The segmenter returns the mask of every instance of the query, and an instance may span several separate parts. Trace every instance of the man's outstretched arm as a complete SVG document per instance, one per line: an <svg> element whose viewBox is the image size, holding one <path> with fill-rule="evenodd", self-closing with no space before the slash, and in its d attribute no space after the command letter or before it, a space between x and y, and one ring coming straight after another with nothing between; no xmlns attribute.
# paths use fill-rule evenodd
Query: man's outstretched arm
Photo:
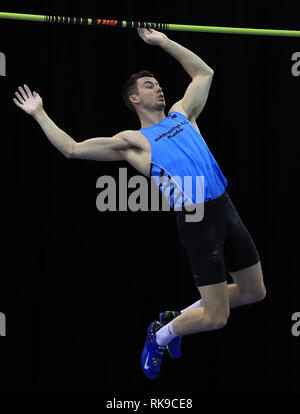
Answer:
<svg viewBox="0 0 300 414"><path fill-rule="evenodd" d="M208 66L201 58L191 51L183 46L170 39L163 33L156 31L152 29L138 29L138 32L141 38L147 43L153 45L159 46L163 49L178 61L182 66L191 78L201 75L211 75L214 73L213 69Z"/></svg>
<svg viewBox="0 0 300 414"><path fill-rule="evenodd" d="M78 143L56 125L49 117L43 108L42 98L35 92L31 92L30 88L25 84L23 88L19 87L19 92L15 92L16 98L13 99L16 105L22 109L28 114L32 116L39 124L49 140L62 154L68 158L75 158L102 161L118 161L123 159L123 151L127 151L128 143L122 139L122 132L110 138L92 138Z"/></svg>
<svg viewBox="0 0 300 414"><path fill-rule="evenodd" d="M192 81L188 87L183 98L180 102L184 110L189 118L194 118L196 119L202 110L206 102L214 72L202 59L193 52L169 38L163 33L150 29L137 29L140 36L146 43L160 47L168 53L178 61L186 72L192 79Z"/></svg>

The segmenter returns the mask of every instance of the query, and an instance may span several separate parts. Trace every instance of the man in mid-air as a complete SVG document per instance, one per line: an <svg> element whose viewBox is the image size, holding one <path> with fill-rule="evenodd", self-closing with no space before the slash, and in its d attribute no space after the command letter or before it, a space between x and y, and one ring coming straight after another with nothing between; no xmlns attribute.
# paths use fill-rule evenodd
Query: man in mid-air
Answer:
<svg viewBox="0 0 300 414"><path fill-rule="evenodd" d="M230 312L230 308L261 301L266 294L259 255L253 241L226 191L227 181L201 135L196 120L205 106L214 72L201 58L186 48L171 40L163 33L150 29L138 29L139 36L148 44L160 47L180 63L191 79L183 98L174 104L165 117L165 99L162 89L154 75L148 71L142 71L131 76L123 88L123 97L127 105L140 118L141 130L124 130L111 137L89 139L82 142L76 142L50 119L43 108L42 98L25 85L16 92L15 104L33 117L39 124L50 142L63 154L68 158L108 161L125 160L147 177L152 177L158 184L161 190L169 192L169 202L177 213L177 223L179 235L189 260L197 289L201 297L197 302L180 311L166 311L161 313L158 320L150 324L141 357L142 369L147 377L153 379L158 377L164 352L167 348L173 359L181 356L180 347L182 336L221 328L225 326ZM202 197L197 197L197 191L183 186L185 177L203 177ZM193 221L186 219L188 207L204 206L203 220ZM227 271L231 276L234 283L227 283Z"/></svg>

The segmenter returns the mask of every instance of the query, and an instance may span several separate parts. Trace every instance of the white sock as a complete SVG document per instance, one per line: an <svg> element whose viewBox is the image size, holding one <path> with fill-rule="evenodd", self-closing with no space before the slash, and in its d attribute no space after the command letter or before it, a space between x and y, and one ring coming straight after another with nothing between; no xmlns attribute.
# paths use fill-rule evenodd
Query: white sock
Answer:
<svg viewBox="0 0 300 414"><path fill-rule="evenodd" d="M180 312L182 313L193 308L200 307L202 306L202 301L201 299L199 300L183 310Z"/></svg>
<svg viewBox="0 0 300 414"><path fill-rule="evenodd" d="M161 346L165 346L173 339L177 336L178 336L175 332L173 328L173 321L172 321L165 325L156 332L156 342ZM201 303L202 303L201 299L191 305L181 311L181 313L194 308L201 307Z"/></svg>
<svg viewBox="0 0 300 414"><path fill-rule="evenodd" d="M173 339L177 336L178 336L175 332L173 328L173 321L172 321L165 325L156 332L156 340L157 344L161 346L165 346Z"/></svg>

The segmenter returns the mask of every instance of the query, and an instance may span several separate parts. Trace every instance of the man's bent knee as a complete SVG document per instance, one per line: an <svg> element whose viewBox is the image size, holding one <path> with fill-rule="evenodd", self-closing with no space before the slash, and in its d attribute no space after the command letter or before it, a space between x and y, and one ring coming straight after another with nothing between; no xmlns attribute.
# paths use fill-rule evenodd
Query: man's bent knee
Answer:
<svg viewBox="0 0 300 414"><path fill-rule="evenodd" d="M229 310L221 310L218 312L212 312L214 313L209 312L205 312L205 309L204 311L204 317L208 326L209 330L215 330L220 329L226 326L227 325L227 321L229 317Z"/></svg>
<svg viewBox="0 0 300 414"><path fill-rule="evenodd" d="M204 323L207 327L207 330L219 329L225 326L230 313L229 302L228 289L227 282L220 282L220 283L198 287L202 300L202 304Z"/></svg>
<svg viewBox="0 0 300 414"><path fill-rule="evenodd" d="M214 319L210 320L208 325L211 331L212 330L216 330L224 328L227 324L227 318L217 318L219 319Z"/></svg>
<svg viewBox="0 0 300 414"><path fill-rule="evenodd" d="M257 303L258 302L259 302L263 300L266 296L266 290L265 286L262 286L259 292L257 292L257 293L254 297Z"/></svg>
<svg viewBox="0 0 300 414"><path fill-rule="evenodd" d="M228 272L232 277L234 282L237 286L239 290L242 301L246 304L249 303L253 303L262 301L266 295L266 291L264 283L262 270L260 261L254 265L248 267L235 272Z"/></svg>
<svg viewBox="0 0 300 414"><path fill-rule="evenodd" d="M255 291L250 292L250 294L244 294L243 297L245 303L254 303L261 302L266 296L266 290L264 286L261 286L260 288Z"/></svg>

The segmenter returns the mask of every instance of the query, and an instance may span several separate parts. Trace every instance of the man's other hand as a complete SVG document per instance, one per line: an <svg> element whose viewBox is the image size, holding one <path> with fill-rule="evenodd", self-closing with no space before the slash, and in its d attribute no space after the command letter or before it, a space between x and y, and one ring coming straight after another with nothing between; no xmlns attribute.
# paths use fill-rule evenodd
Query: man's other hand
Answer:
<svg viewBox="0 0 300 414"><path fill-rule="evenodd" d="M168 38L165 34L149 28L147 29L138 28L138 33L141 38L148 44L157 46L161 46L161 45L164 41L168 39Z"/></svg>
<svg viewBox="0 0 300 414"><path fill-rule="evenodd" d="M43 106L42 98L35 91L32 93L29 87L25 83L24 88L20 87L18 87L19 92L15 92L15 94L17 98L13 98L14 103L28 114L33 116L34 115L38 112L42 110Z"/></svg>

